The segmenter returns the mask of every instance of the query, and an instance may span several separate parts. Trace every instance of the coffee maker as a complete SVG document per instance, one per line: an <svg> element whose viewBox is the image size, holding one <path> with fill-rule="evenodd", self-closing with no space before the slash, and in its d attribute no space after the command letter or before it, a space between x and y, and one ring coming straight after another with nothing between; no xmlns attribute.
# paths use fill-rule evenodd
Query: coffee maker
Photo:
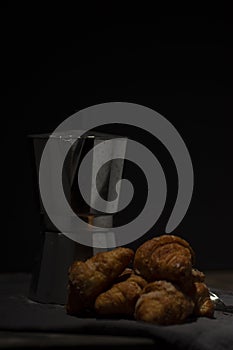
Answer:
<svg viewBox="0 0 233 350"><path fill-rule="evenodd" d="M64 162L62 172L62 183L65 195L74 216L76 215L91 227L95 227L96 233L93 237L99 240L104 239L110 241L109 247L114 246L114 234L110 231L114 224L114 215L110 213L101 213L91 207L95 200L95 193L92 189L93 181L95 181L100 195L107 200L113 197L116 182L120 180L122 176L124 165L124 160L127 144L127 137L120 137L120 142L112 147L119 147L117 152L120 157L104 164L101 168L97 177L93 180L93 175L100 162L101 155L95 150L95 146L101 143L116 138L120 136L97 132L88 132L83 134L79 131L72 130L64 133L43 134L29 135L30 146L33 150L33 162L36 169L35 179L37 189L39 189L39 175L41 158L46 144L50 140L50 147L55 148L58 154L61 147L66 143L69 147L69 151ZM67 296L68 270L73 261L78 260L85 260L99 252L110 249L107 244L104 248L88 245L81 244L69 238L57 228L51 220L46 211L38 190L38 197L40 216L40 242L35 259L35 265L32 277L29 294L29 298L35 301L45 303L65 304ZM78 178L79 167L87 153L93 149L92 161L86 175L86 182L90 189L90 199L88 204L84 199L79 189ZM53 209L56 215L63 216L68 228L72 217L66 217L59 205L59 201L53 201ZM53 182L55 177L53 173L53 157L49 158L49 186L54 187L54 199L56 192L56 187ZM109 229L107 235L101 234L104 227ZM105 152L113 152L109 148ZM117 202L115 201L116 210L117 212Z"/></svg>

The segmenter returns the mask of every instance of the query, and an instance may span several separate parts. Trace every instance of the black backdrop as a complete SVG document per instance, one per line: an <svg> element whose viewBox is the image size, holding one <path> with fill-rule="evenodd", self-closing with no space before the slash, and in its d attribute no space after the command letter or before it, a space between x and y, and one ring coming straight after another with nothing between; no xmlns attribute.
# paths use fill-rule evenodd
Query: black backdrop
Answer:
<svg viewBox="0 0 233 350"><path fill-rule="evenodd" d="M85 9L78 9L57 5L53 8L11 4L2 6L2 66L5 108L2 109L2 169L4 180L2 188L4 208L2 215L1 248L1 271L30 271L37 247L39 231L39 221L33 183L28 134L51 131L62 121L76 111L94 104L113 101L123 101L141 104L156 110L172 122L183 138L190 152L193 163L195 176L195 187L192 201L186 216L174 233L179 234L190 241L196 251L198 266L202 268L233 268L232 241L232 136L232 73L231 21L224 9L209 10L200 9L175 14L172 8L162 12L152 9L133 8L129 10L115 6L93 5ZM153 227L157 235L163 224ZM131 136L136 132L131 130Z"/></svg>

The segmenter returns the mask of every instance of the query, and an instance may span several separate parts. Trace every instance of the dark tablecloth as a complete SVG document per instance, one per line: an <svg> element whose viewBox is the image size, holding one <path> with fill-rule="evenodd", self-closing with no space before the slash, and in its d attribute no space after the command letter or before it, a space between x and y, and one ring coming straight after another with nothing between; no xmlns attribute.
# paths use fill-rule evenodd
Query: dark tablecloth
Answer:
<svg viewBox="0 0 233 350"><path fill-rule="evenodd" d="M36 303L27 298L30 276L22 274L12 275L13 276L5 275L0 276L0 330L5 331L19 331L48 332L103 335L117 335L132 337L147 337L155 340L155 342L171 346L175 349L206 350L210 349L221 350L233 350L233 314L227 312L215 311L215 319L200 318L181 325L165 326L158 326L137 321L120 319L116 320L112 319L78 318L67 315L63 307L58 305ZM233 305L233 292L217 290L217 292L228 305Z"/></svg>

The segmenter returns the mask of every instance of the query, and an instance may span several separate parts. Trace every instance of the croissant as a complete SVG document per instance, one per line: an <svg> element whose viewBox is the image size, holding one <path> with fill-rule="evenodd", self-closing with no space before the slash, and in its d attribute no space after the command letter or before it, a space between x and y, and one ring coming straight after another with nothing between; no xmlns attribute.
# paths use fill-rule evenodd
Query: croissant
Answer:
<svg viewBox="0 0 233 350"><path fill-rule="evenodd" d="M182 323L185 319L193 313L194 303L191 298L186 295L177 287L170 282L164 281L157 281L148 284L143 290L141 295L136 304L135 309L135 319L147 322L154 323L160 325L168 325Z"/></svg>
<svg viewBox="0 0 233 350"><path fill-rule="evenodd" d="M107 315L115 314L133 315L136 302L141 294L143 287L148 283L144 279L139 276L133 274L126 280L113 285L112 288L98 296L95 302L95 309L98 314Z"/></svg>
<svg viewBox="0 0 233 350"><path fill-rule="evenodd" d="M163 280L174 281L181 284L188 283L191 281L192 271L192 265L194 261L194 253L189 243L177 236L171 235L163 235L147 241L138 248L135 254L134 263L134 268L137 273L150 282L157 280Z"/></svg>
<svg viewBox="0 0 233 350"><path fill-rule="evenodd" d="M205 280L205 274L197 269L196 268L192 268L191 275L190 279L181 279L176 281L176 282L182 290L185 293L193 298L196 292L195 282L204 282Z"/></svg>
<svg viewBox="0 0 233 350"><path fill-rule="evenodd" d="M192 296L195 303L194 311L194 315L197 316L213 317L214 313L214 304L212 300L210 298L209 290L206 285L202 282L195 282L194 285L194 292Z"/></svg>
<svg viewBox="0 0 233 350"><path fill-rule="evenodd" d="M89 259L85 262L79 261L75 261L69 269L69 277L68 298L66 306L67 313L74 315L87 308L92 308L96 297L110 286L118 275L121 274L132 259L134 254L131 249L119 247L111 251L99 253Z"/></svg>

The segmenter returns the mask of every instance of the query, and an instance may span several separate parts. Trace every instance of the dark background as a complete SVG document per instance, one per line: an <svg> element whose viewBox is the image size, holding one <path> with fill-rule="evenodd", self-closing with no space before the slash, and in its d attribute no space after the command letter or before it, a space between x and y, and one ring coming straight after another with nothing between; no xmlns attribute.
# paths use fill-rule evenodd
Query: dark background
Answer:
<svg viewBox="0 0 233 350"><path fill-rule="evenodd" d="M169 8L164 11L151 8L126 8L119 5L92 5L84 9L58 5L52 8L28 5L2 5L1 18L2 80L4 89L2 115L2 169L4 180L2 184L3 202L1 241L1 271L31 271L37 247L39 232L39 220L33 182L33 177L28 134L51 131L61 122L76 111L95 104L114 101L123 101L137 103L154 109L172 122L183 138L189 150L193 163L195 178L195 187L192 201L186 216L174 233L181 235L189 241L196 252L198 267L204 269L215 268L233 268L232 245L232 110L232 24L226 8L193 9L182 12L178 9ZM156 234L163 233L163 223L159 222L153 229ZM138 134L132 129L127 131L131 137ZM163 221L167 220L169 207Z"/></svg>

